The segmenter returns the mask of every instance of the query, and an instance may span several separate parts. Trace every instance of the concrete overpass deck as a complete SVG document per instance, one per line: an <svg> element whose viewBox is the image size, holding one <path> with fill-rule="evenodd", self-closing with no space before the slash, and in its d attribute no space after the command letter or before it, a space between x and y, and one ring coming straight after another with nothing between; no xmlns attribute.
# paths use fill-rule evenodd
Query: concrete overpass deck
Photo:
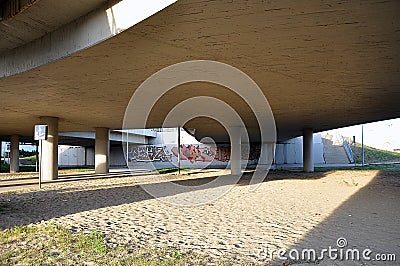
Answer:
<svg viewBox="0 0 400 266"><path fill-rule="evenodd" d="M338 127L400 117L400 79L399 67L400 57L400 3L396 1L351 1L347 2L289 1L264 2L256 1L237 2L223 1L160 1L154 6L145 6L141 9L138 3L129 6L126 0L105 3L92 1L97 8L78 18L45 34L40 38L13 48L2 38L0 61L0 110L1 116L0 135L32 136L33 125L40 122L40 117L57 117L59 131L93 131L97 128L121 129L125 110L131 96L143 81L160 69L182 61L203 59L219 61L234 66L246 73L258 84L269 103L275 118L278 141L302 135L303 129L312 128L315 132ZM245 123L252 141L260 141L258 123L250 107L241 97L222 86L205 82L192 82L178 86L161 97L155 104L147 123L148 128L161 127L168 112L176 105L186 99L199 95L216 97L235 109ZM217 141L229 141L225 129L214 120L200 117L187 122L185 126L196 129L196 137L211 136ZM33 6L19 15L33 15L35 10ZM41 10L51 10L51 5L44 5ZM6 22L17 20L18 15Z"/></svg>

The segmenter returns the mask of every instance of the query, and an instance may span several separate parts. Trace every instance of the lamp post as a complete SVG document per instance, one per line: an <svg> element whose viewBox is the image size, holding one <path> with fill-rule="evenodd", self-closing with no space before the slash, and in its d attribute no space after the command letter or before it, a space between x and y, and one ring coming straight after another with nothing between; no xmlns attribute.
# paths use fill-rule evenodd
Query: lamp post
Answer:
<svg viewBox="0 0 400 266"><path fill-rule="evenodd" d="M364 159L365 161L364 150L364 133L363 124L361 130L362 128L361 140L362 138L362 165L363 167L365 162Z"/></svg>

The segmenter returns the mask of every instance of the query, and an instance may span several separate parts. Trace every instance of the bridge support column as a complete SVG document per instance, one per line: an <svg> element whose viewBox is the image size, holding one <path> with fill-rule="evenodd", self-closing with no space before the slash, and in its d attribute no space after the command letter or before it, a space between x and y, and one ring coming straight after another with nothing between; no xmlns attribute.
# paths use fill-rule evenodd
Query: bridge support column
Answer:
<svg viewBox="0 0 400 266"><path fill-rule="evenodd" d="M260 154L260 157L258 161L258 165L256 165L260 168L258 169L269 170L273 162L275 154L275 150L274 147L275 147L274 143L261 143L261 149L265 152L262 154Z"/></svg>
<svg viewBox="0 0 400 266"><path fill-rule="evenodd" d="M42 180L54 180L58 179L58 121L58 117L40 117L41 123L48 126L48 136L46 140L42 140L42 147L40 147L41 164L39 167L41 166Z"/></svg>
<svg viewBox="0 0 400 266"><path fill-rule="evenodd" d="M11 140L10 151L10 173L15 173L19 172L19 136L17 135L12 135L10 139Z"/></svg>
<svg viewBox="0 0 400 266"><path fill-rule="evenodd" d="M232 127L230 131L231 151L230 159L231 167L231 174L234 175L240 175L241 173L241 131L240 127Z"/></svg>
<svg viewBox="0 0 400 266"><path fill-rule="evenodd" d="M314 172L314 166L313 147L313 130L309 128L303 130L303 171L306 172Z"/></svg>
<svg viewBox="0 0 400 266"><path fill-rule="evenodd" d="M107 128L96 128L95 150L95 173L98 174L104 174L109 172L109 154L110 150L109 139L109 129Z"/></svg>

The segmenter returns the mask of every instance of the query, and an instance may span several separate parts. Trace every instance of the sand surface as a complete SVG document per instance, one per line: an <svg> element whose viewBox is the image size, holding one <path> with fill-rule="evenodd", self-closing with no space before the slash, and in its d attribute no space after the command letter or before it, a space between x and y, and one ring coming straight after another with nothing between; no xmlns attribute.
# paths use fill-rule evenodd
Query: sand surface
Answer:
<svg viewBox="0 0 400 266"><path fill-rule="evenodd" d="M276 171L269 174L267 180L254 192L250 192L248 182L251 174L246 174L228 193L210 203L189 207L172 205L156 199L149 195L139 184L150 183L151 176L143 175L138 178L131 177L102 179L46 185L41 191L33 189L1 194L3 209L0 213L0 227L4 229L23 224L56 222L74 231L98 230L103 233L109 246L126 245L132 248L143 246L159 247L172 246L184 250L191 250L210 256L223 258L235 265L251 264L258 265L282 265L283 261L276 257L271 263L271 256L266 257L266 251L282 249L312 249L320 250L329 246L336 247L338 237L347 239L347 248L371 249L373 254L382 253L397 254L397 264L400 259L400 174L374 171L337 171L309 174L285 171ZM182 180L180 184L193 186L205 183L220 175L229 176L227 170L210 170L202 172L179 176L171 174L163 176L168 180ZM359 261L341 261L324 258L320 265L397 265L396 262ZM187 192L187 197L200 197L201 193ZM301 259L296 265L311 265ZM162 190L163 182L155 184ZM205 194L214 192L203 189Z"/></svg>

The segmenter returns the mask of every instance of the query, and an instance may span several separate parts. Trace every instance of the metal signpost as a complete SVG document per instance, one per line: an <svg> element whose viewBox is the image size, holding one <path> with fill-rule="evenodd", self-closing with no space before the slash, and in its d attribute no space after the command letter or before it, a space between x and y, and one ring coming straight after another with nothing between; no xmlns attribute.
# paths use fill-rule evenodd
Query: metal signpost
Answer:
<svg viewBox="0 0 400 266"><path fill-rule="evenodd" d="M362 165L363 167L365 163L364 148L364 133L363 124L362 126L362 130L361 128L362 132L362 136L361 134L362 142Z"/></svg>
<svg viewBox="0 0 400 266"><path fill-rule="evenodd" d="M181 166L180 163L181 155L180 157L181 149L181 127L176 128L178 129L178 144L177 142L178 148L178 157L177 155L178 161L178 175L180 175Z"/></svg>
<svg viewBox="0 0 400 266"><path fill-rule="evenodd" d="M40 143L40 147L39 166L39 189L41 189L42 170L42 140L46 140L47 139L48 131L48 126L46 125L35 125L34 138L34 139L39 141Z"/></svg>
<svg viewBox="0 0 400 266"><path fill-rule="evenodd" d="M39 167L38 163L39 163L38 146L38 142L36 140L35 144L36 152L36 157L35 155L36 160L35 167L35 171L37 172L39 171Z"/></svg>
<svg viewBox="0 0 400 266"><path fill-rule="evenodd" d="M353 154L353 158L355 166L356 166L356 155L355 157L356 153L356 138L357 137L353 136L353 146L354 146L353 150L354 150Z"/></svg>

